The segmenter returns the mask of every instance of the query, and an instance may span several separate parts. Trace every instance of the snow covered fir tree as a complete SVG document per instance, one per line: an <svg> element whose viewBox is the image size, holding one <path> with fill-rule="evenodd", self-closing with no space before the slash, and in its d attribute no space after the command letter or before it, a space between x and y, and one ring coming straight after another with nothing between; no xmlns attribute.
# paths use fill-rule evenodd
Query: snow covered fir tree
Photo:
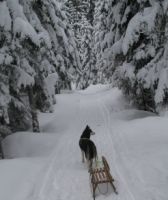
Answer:
<svg viewBox="0 0 168 200"><path fill-rule="evenodd" d="M71 82L75 83L78 89L83 89L87 87L91 84L104 83L109 83L120 88L128 99L140 109L157 113L168 104L168 4L166 0L161 1L155 0L134 0L136 1L122 0L118 1L114 0L67 0L63 1L55 0L0 0L0 7L0 115L1 137L3 138L12 132L33 128L33 130L39 132L40 130L38 122L37 110L43 112L53 112L53 105L56 103L55 94L60 92L60 89L71 89Z"/></svg>
<svg viewBox="0 0 168 200"><path fill-rule="evenodd" d="M104 77L105 77L121 89L128 98L141 109L159 113L160 108L168 103L167 96L168 83L167 62L168 22L167 12L168 10L167 1L143 0L130 1L126 0L118 1L97 1L95 16L95 48L97 57L96 62L97 60L96 66L103 70Z"/></svg>
<svg viewBox="0 0 168 200"><path fill-rule="evenodd" d="M2 124L9 124L12 131L29 129L32 125L32 120L35 110L38 109L44 112L52 112L52 106L56 101L54 96L56 92L59 92L60 88L71 88L70 83L74 72L77 71L78 63L78 55L72 31L67 22L67 19L64 13L61 9L61 5L59 2L42 0L22 1L14 0L0 1L0 65L0 86L1 98L0 103Z"/></svg>

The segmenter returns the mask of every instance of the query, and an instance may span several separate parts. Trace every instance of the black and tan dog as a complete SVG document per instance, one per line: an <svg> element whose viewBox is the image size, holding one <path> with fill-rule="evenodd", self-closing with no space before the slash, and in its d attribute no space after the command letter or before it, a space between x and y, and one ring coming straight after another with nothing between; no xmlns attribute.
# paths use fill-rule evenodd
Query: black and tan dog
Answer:
<svg viewBox="0 0 168 200"><path fill-rule="evenodd" d="M95 134L96 133L92 131L88 125L87 125L82 134L79 141L79 145L81 149L82 153L82 162L84 162L84 154L87 161L89 170L91 170L93 161L95 159L96 162L97 158L97 150L95 145L93 141L91 139L90 141L90 136Z"/></svg>

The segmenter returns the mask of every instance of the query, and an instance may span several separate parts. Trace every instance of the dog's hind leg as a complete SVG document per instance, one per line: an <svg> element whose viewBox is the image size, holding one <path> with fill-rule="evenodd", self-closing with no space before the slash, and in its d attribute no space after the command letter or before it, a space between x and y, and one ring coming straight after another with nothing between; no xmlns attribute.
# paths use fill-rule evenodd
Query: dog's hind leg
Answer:
<svg viewBox="0 0 168 200"><path fill-rule="evenodd" d="M89 173L92 169L92 158L91 160L87 160L88 169Z"/></svg>
<svg viewBox="0 0 168 200"><path fill-rule="evenodd" d="M84 151L81 151L82 157L82 161L84 164L85 159L84 158Z"/></svg>

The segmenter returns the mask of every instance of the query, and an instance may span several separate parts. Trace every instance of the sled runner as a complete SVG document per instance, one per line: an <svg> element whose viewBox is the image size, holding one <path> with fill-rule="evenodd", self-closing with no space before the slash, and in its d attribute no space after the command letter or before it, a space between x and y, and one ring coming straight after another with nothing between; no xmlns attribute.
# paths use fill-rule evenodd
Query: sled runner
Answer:
<svg viewBox="0 0 168 200"><path fill-rule="evenodd" d="M95 200L95 194L96 188L97 188L99 184L106 183L108 184L109 182L112 187L115 193L118 194L118 193L113 183L114 181L114 180L110 172L110 168L106 159L103 155L102 157L102 167L98 168L94 168L90 171L90 175L91 187L93 195L93 199Z"/></svg>

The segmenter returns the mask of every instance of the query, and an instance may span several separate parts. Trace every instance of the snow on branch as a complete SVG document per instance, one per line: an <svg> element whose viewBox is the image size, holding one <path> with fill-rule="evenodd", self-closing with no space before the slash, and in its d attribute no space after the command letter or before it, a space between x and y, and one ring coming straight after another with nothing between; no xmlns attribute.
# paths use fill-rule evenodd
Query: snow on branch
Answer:
<svg viewBox="0 0 168 200"><path fill-rule="evenodd" d="M4 64L7 65L11 64L11 63L13 60L12 56L9 56L11 55L4 53L6 52L2 52L2 54L0 51L0 65Z"/></svg>
<svg viewBox="0 0 168 200"><path fill-rule="evenodd" d="M118 68L117 72L118 70L118 76L124 79L128 78L131 82L132 81L133 84L136 77L135 76L135 71L134 73L135 69L135 66L130 63L123 63L123 65L119 67Z"/></svg>
<svg viewBox="0 0 168 200"><path fill-rule="evenodd" d="M163 101L163 100L165 96L165 90L167 90L168 86L168 70L167 68L163 68L160 72L158 86L155 92L155 101L157 104Z"/></svg>
<svg viewBox="0 0 168 200"><path fill-rule="evenodd" d="M10 101L10 97L8 83L8 77L2 74L0 74L0 81L1 79L0 84L0 107L6 107L7 103Z"/></svg>
<svg viewBox="0 0 168 200"><path fill-rule="evenodd" d="M6 31L10 31L11 29L11 18L9 12L9 10L7 6L6 2L0 2L0 27L3 27Z"/></svg>
<svg viewBox="0 0 168 200"><path fill-rule="evenodd" d="M24 39L28 37L30 38L32 42L38 46L40 45L39 37L35 30L34 29L30 24L28 21L26 21L19 17L17 17L14 22L14 34L16 37L17 33L20 33L21 38Z"/></svg>
<svg viewBox="0 0 168 200"><path fill-rule="evenodd" d="M144 11L140 12L137 13L130 21L127 28L125 36L123 40L122 49L124 54L126 55L130 47L139 40L140 34L142 32L146 34L150 34L153 29L154 29L155 21L158 12L159 6L158 2L157 4L156 2L153 7L149 7L144 9Z"/></svg>
<svg viewBox="0 0 168 200"><path fill-rule="evenodd" d="M20 5L18 0L7 0L7 5L9 8L11 14L13 18L14 19L18 17L23 18L25 20L26 20L26 16L25 16L23 11L23 7Z"/></svg>
<svg viewBox="0 0 168 200"><path fill-rule="evenodd" d="M18 67L16 68L14 68L15 73L15 77L16 77L14 81L16 82L16 86L19 87L15 89L17 89L22 87L23 86L25 87L30 85L34 85L34 77L33 77L27 73L22 69Z"/></svg>

